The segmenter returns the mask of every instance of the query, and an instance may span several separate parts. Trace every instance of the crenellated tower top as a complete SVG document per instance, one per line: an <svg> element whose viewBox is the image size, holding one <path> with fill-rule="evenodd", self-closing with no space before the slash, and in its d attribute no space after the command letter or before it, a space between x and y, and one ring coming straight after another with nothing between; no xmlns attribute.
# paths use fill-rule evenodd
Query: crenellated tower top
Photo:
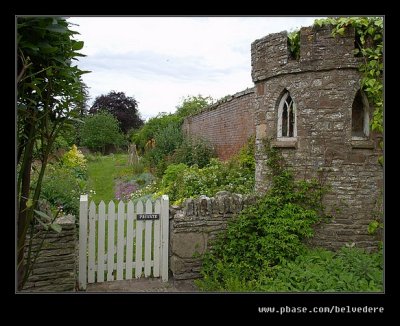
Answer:
<svg viewBox="0 0 400 326"><path fill-rule="evenodd" d="M288 48L287 35L286 31L278 33L270 34L253 42L251 46L252 78L254 83L279 75L302 72L352 68L357 68L359 63L360 58L354 57L355 41L355 34L354 29L348 28L343 36L332 36L332 26L324 26L322 27L303 27L300 31L300 56L299 60L291 58Z"/></svg>

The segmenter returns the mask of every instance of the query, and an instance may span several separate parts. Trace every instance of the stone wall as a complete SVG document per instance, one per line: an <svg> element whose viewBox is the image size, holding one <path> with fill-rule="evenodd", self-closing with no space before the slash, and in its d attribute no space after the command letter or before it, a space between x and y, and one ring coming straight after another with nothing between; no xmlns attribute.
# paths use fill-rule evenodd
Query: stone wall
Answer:
<svg viewBox="0 0 400 326"><path fill-rule="evenodd" d="M36 228L38 236L34 238L33 243L32 257L34 257L38 249L43 238L44 238L43 246L35 263L33 269L23 290L25 292L50 292L75 291L76 269L76 254L77 238L75 222L73 216L64 216L55 221L62 226L62 230L59 234L53 231L47 232L41 227Z"/></svg>
<svg viewBox="0 0 400 326"><path fill-rule="evenodd" d="M200 196L199 198L186 200L182 207L171 207L170 212L170 268L175 279L188 279L200 277L201 257L206 251L210 249L210 241L214 239L218 233L226 229L228 221L238 214L247 204L254 202L254 198L248 197L244 197L238 194L233 194L223 191L218 193L213 197Z"/></svg>
<svg viewBox="0 0 400 326"><path fill-rule="evenodd" d="M213 145L216 150L218 157L223 160L227 160L239 150L247 141L249 137L255 134L254 115L253 98L254 100L254 89L251 88L224 99L207 108L207 110L199 114L185 118L182 129L188 136L199 136L207 140Z"/></svg>
<svg viewBox="0 0 400 326"><path fill-rule="evenodd" d="M358 246L370 249L376 248L378 238L367 234L368 225L374 218L383 186L383 170L377 160L380 153L378 145L379 135L371 135L368 139L356 140L352 137L352 104L356 94L360 87L360 74L357 69L360 58L354 57L354 30L349 30L343 37L332 37L330 27L316 28L307 27L301 29L300 57L298 61L290 58L287 47L287 32L269 35L252 43L252 75L256 90L255 105L256 147L256 191L263 191L269 187L268 170L265 164L266 158L263 149L263 140L272 139L272 145L280 149L288 165L292 167L298 178L324 178L327 185L331 185L331 190L325 199L325 204L334 217L331 223L319 225L312 243L333 249L339 248L346 243L354 243ZM297 106L297 137L288 142L277 138L277 115L280 98L285 90L289 91ZM372 115L372 107L368 115Z"/></svg>

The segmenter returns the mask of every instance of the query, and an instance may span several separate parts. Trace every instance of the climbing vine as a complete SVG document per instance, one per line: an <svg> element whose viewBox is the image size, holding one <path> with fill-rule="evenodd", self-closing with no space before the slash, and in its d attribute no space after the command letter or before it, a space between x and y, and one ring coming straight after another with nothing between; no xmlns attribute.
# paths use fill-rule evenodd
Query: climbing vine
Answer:
<svg viewBox="0 0 400 326"><path fill-rule="evenodd" d="M361 87L375 108L371 122L371 127L373 131L383 133L383 80L382 76L383 72L383 17L342 17L335 18L319 19L315 20L314 25L320 27L326 25L332 25L332 35L343 35L348 27L353 27L355 30L355 47L354 54L364 59L358 68L362 72ZM291 57L298 59L300 54L300 31L294 31L288 34L288 48ZM383 147L382 141L380 146Z"/></svg>
<svg viewBox="0 0 400 326"><path fill-rule="evenodd" d="M372 131L383 132L383 80L382 76L383 72L383 17L343 17L339 18L335 18L319 19L314 22L314 26L333 25L332 35L343 35L348 27L354 27L356 36L355 44L356 46L354 55L363 57L364 61L360 64L359 69L363 74L361 82L361 86L368 98L375 108L371 125Z"/></svg>
<svg viewBox="0 0 400 326"><path fill-rule="evenodd" d="M296 181L293 172L287 167L281 153L275 148L271 148L269 140L265 144L265 152L268 158L266 163L269 168L272 183L269 191L254 204L244 208L238 216L229 223L226 232L220 234L212 245L213 249L205 254L203 262L202 274L204 278L202 288L210 286L214 289L219 287L224 288L229 287L230 277L237 277L243 281L257 280L260 275L272 276L277 265L285 261L294 259L305 251L303 240L312 237L314 232L313 225L325 217L324 208L322 204L322 197L326 192L327 188L316 180L306 180Z"/></svg>

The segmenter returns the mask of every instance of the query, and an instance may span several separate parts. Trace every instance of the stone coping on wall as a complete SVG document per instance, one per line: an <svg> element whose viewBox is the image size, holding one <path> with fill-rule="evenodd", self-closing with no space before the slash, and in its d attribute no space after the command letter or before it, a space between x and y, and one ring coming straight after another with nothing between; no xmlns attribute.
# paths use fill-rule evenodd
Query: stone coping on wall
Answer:
<svg viewBox="0 0 400 326"><path fill-rule="evenodd" d="M232 95L228 95L217 101L217 102L210 105L202 109L201 111L189 116L184 119L186 119L199 115L205 112L211 111L216 109L222 104L228 102L246 95L255 93L255 87L250 87L252 88L247 88L244 90L236 93Z"/></svg>

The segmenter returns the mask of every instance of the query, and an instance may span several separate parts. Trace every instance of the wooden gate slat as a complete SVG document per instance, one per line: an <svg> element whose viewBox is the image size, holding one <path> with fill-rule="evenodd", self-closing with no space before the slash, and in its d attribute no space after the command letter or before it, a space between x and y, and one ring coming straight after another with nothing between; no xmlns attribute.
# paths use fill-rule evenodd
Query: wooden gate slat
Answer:
<svg viewBox="0 0 400 326"><path fill-rule="evenodd" d="M150 276L151 270L150 266L151 260L151 230L153 221L149 220L146 220L145 223L145 264L144 273L145 277L146 277ZM152 204L151 200L149 198L146 203L146 214L151 214L153 213Z"/></svg>
<svg viewBox="0 0 400 326"><path fill-rule="evenodd" d="M96 207L95 203L92 200L89 206L89 245L88 252L89 256L88 271L88 283L94 283L95 281L95 273L94 269L95 263L95 245L96 227L95 223Z"/></svg>
<svg viewBox="0 0 400 326"><path fill-rule="evenodd" d="M108 232L107 254L107 281L111 281L114 280L114 242L115 220L115 205L113 201L110 201L108 207L108 228L107 232Z"/></svg>
<svg viewBox="0 0 400 326"><path fill-rule="evenodd" d="M155 277L159 277L160 275L160 231L161 233L160 226L160 221L159 219L154 221L154 230L153 235L154 233L153 254L153 259L154 263L153 268L153 276ZM161 206L160 199L156 200L154 213L157 214L161 214Z"/></svg>
<svg viewBox="0 0 400 326"><path fill-rule="evenodd" d="M142 273L142 238L143 225L143 221L141 221L137 220L137 216L135 216L136 224L136 239L135 244L136 248L135 261L135 276L136 278L140 278ZM143 203L139 200L137 204L136 209L137 214L142 214L143 212Z"/></svg>
<svg viewBox="0 0 400 326"><path fill-rule="evenodd" d="M124 212L125 204L121 200L118 205L118 228L117 249L117 280L123 280L123 274L124 252Z"/></svg>
<svg viewBox="0 0 400 326"><path fill-rule="evenodd" d="M101 201L99 205L99 211L98 232L98 249L97 262L98 266L97 275L97 282L104 282L104 268L105 258L104 254L105 240L105 216L106 214L105 209L105 205L104 201Z"/></svg>
<svg viewBox="0 0 400 326"><path fill-rule="evenodd" d="M134 207L132 201L129 201L127 207L127 234L126 241L127 239L126 250L126 278L127 280L132 279L132 270L133 248L133 223Z"/></svg>
<svg viewBox="0 0 400 326"><path fill-rule="evenodd" d="M79 288L85 291L87 284L87 232L88 210L88 195L80 195L80 202L79 225Z"/></svg>

